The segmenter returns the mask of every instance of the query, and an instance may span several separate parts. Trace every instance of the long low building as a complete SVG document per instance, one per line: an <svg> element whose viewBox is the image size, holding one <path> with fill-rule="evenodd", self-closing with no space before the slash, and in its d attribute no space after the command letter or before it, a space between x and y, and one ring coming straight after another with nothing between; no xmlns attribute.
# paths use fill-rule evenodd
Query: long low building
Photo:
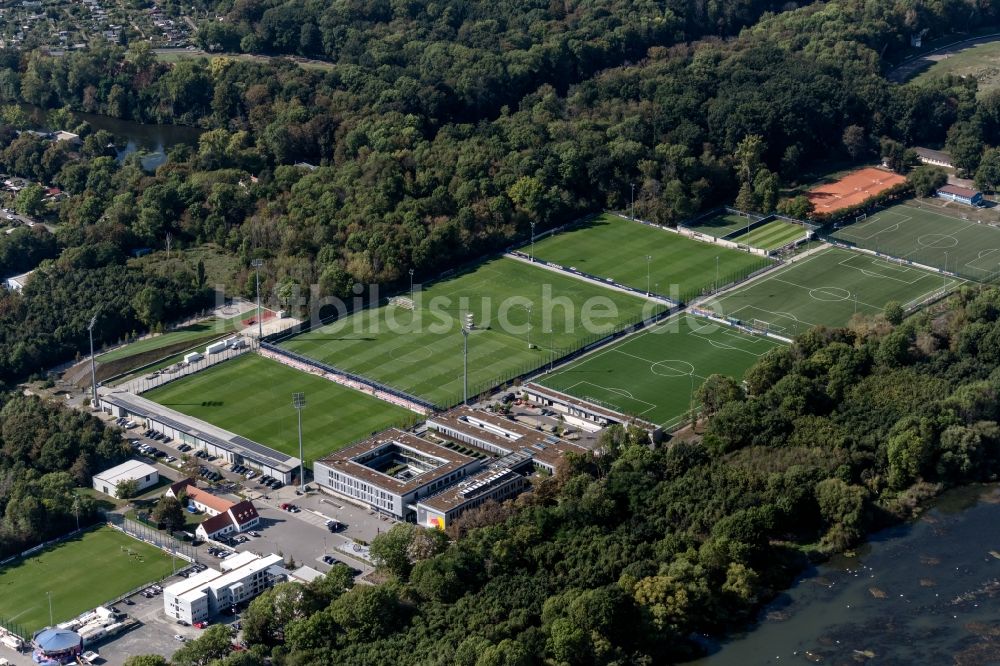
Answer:
<svg viewBox="0 0 1000 666"><path fill-rule="evenodd" d="M552 474L566 453L584 454L588 449L493 413L462 406L427 419L427 426L446 438L473 446L479 449L502 456L518 452L528 455L535 466Z"/></svg>
<svg viewBox="0 0 1000 666"><path fill-rule="evenodd" d="M127 391L115 391L101 394L99 400L101 408L107 413L117 417L125 416L142 423L146 427L235 464L250 466L287 484L292 482L299 465L299 459L215 426L200 419L189 416Z"/></svg>
<svg viewBox="0 0 1000 666"><path fill-rule="evenodd" d="M633 425L646 431L655 442L662 436L662 429L656 425L633 416L627 415L574 397L564 393L529 381L521 387L521 395L528 401L541 407L550 408L560 414L567 423L589 431L594 432L610 425Z"/></svg>
<svg viewBox="0 0 1000 666"><path fill-rule="evenodd" d="M244 551L220 563L221 572L210 568L164 588L163 592L164 612L168 617L192 623L206 621L223 609L251 600L276 583L279 578L272 569L283 565L283 557L273 554L263 557Z"/></svg>
<svg viewBox="0 0 1000 666"><path fill-rule="evenodd" d="M377 511L401 519L412 519L416 513L416 502L423 497L434 494L481 469L482 461L428 441L394 427L319 460L314 463L314 479L322 488L368 506Z"/></svg>

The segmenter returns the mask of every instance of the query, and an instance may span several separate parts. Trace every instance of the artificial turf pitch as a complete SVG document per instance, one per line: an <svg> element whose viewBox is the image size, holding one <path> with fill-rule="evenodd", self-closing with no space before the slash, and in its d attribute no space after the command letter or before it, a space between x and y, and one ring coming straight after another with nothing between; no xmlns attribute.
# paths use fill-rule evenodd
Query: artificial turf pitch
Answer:
<svg viewBox="0 0 1000 666"><path fill-rule="evenodd" d="M109 527L101 527L83 533L31 556L0 568L0 615L6 622L19 624L30 632L49 625L49 610L47 593L51 592L52 618L56 623L67 620L143 585L163 579L172 573L173 568L170 555L150 545L132 538Z"/></svg>
<svg viewBox="0 0 1000 666"><path fill-rule="evenodd" d="M249 352L145 393L144 397L298 458L297 414L292 405L292 393L305 393L306 405L302 413L303 445L306 464L387 427L407 424L414 418L411 412L358 391Z"/></svg>
<svg viewBox="0 0 1000 666"><path fill-rule="evenodd" d="M284 348L420 397L444 408L459 403L463 396L463 324L465 312L473 313L475 326L468 337L469 392L473 396L508 379L537 368L565 354L663 309L662 305L515 259L499 258L480 264L473 269L415 292L413 309L394 304L363 311L280 342Z"/></svg>
<svg viewBox="0 0 1000 666"><path fill-rule="evenodd" d="M773 271L702 306L720 315L738 320L748 325L765 324L770 332L789 337L799 334L816 325L845 326L855 313L871 315L881 312L890 300L904 305L945 288L952 289L963 281L883 258L845 249L828 246L805 258Z"/></svg>
<svg viewBox="0 0 1000 666"><path fill-rule="evenodd" d="M801 226L780 220L773 220L751 230L749 233L744 233L730 239L734 242L749 245L766 250L774 250L784 246L793 241L803 238L806 230Z"/></svg>
<svg viewBox="0 0 1000 666"><path fill-rule="evenodd" d="M769 263L766 258L708 243L608 214L604 214L594 219L535 243L534 256L538 259L577 269L598 277L607 278L644 292L648 288L655 293L687 301L715 285L717 274L721 285L730 283Z"/></svg>
<svg viewBox="0 0 1000 666"><path fill-rule="evenodd" d="M956 205L940 212L904 203L886 209L839 229L831 237L860 247L936 268L945 269L972 280L983 281L994 279L1000 271L1000 229L976 221L984 215L976 209Z"/></svg>
<svg viewBox="0 0 1000 666"><path fill-rule="evenodd" d="M676 424L690 412L694 392L710 374L721 374L740 379L762 354L783 343L768 338L753 336L703 318L683 314L668 319L644 331L584 357L566 367L537 380L540 384L582 399L667 427Z"/></svg>

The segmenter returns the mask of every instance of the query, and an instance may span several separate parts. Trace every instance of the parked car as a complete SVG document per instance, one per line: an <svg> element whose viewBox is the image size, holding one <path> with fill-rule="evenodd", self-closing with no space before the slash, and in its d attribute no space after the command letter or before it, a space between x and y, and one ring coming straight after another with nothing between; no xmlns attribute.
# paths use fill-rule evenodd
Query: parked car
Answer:
<svg viewBox="0 0 1000 666"><path fill-rule="evenodd" d="M182 619L180 619L175 623L181 626L190 626L190 623Z"/></svg>

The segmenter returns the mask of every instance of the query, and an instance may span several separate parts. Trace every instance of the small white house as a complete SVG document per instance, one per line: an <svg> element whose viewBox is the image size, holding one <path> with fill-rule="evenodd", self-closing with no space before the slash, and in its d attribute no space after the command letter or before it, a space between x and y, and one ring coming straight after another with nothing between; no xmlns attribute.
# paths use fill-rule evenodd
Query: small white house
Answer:
<svg viewBox="0 0 1000 666"><path fill-rule="evenodd" d="M10 291L21 292L34 271L28 271L28 272L10 277L4 281L5 285Z"/></svg>
<svg viewBox="0 0 1000 666"><path fill-rule="evenodd" d="M118 486L122 481L133 480L138 481L138 492L159 483L159 478L157 469L146 463L135 460L131 460L93 476L93 487L100 492L113 497L117 497Z"/></svg>

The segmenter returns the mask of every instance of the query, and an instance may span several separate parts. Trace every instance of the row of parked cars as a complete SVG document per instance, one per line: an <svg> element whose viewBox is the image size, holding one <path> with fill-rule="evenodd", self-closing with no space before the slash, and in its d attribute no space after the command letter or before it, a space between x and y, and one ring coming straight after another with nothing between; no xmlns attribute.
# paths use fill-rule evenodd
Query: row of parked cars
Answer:
<svg viewBox="0 0 1000 666"><path fill-rule="evenodd" d="M209 468L205 466L200 466L199 471L200 476L206 480L215 482L220 480L223 478L222 474Z"/></svg>
<svg viewBox="0 0 1000 666"><path fill-rule="evenodd" d="M207 569L207 566L199 563L195 563L190 566L185 568L178 572L178 575L182 577L187 578L192 575L199 573Z"/></svg>
<svg viewBox="0 0 1000 666"><path fill-rule="evenodd" d="M171 456L165 452L150 445L141 443L139 439L129 439L128 441L131 447L136 451L148 456L163 460L168 463L176 461L175 457Z"/></svg>
<svg viewBox="0 0 1000 666"><path fill-rule="evenodd" d="M127 417L119 417L114 421L118 426L126 429L130 429L135 427L138 425Z"/></svg>

